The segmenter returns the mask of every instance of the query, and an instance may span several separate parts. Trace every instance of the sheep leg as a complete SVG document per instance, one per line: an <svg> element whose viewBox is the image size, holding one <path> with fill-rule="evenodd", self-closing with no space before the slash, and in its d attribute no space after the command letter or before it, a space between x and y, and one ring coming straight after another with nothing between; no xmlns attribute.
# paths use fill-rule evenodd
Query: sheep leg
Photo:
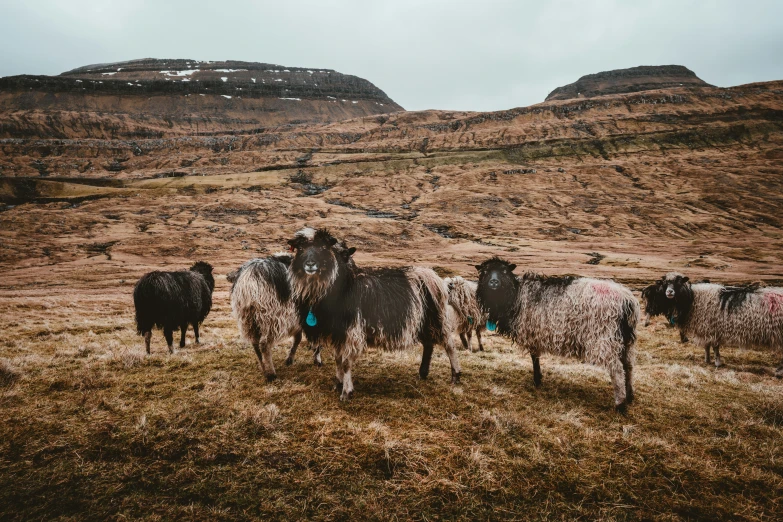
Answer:
<svg viewBox="0 0 783 522"><path fill-rule="evenodd" d="M343 379L344 379L342 355L340 348L335 348L335 362L336 368L335 383L335 387L338 393L342 393L343 387Z"/></svg>
<svg viewBox="0 0 783 522"><path fill-rule="evenodd" d="M723 361L721 357L720 356L719 349L719 345L715 344L713 347L714 352L715 356L715 367L718 368L722 366L723 366Z"/></svg>
<svg viewBox="0 0 783 522"><path fill-rule="evenodd" d="M445 350L450 362L451 368L451 380L452 384L460 384L461 368L458 359L456 350L451 340L451 337L447 335L444 344Z"/></svg>
<svg viewBox="0 0 783 522"><path fill-rule="evenodd" d="M276 379L276 373L272 362L271 351L271 347L269 343L264 343L263 349L260 345L260 341L255 339L252 343L253 347L259 361L261 368L265 375L267 380L271 382Z"/></svg>
<svg viewBox="0 0 783 522"><path fill-rule="evenodd" d="M192 323L193 328L195 337L195 342L196 344L200 344L199 327L199 326L198 322L193 322L195 323Z"/></svg>
<svg viewBox="0 0 783 522"><path fill-rule="evenodd" d="M470 346L469 347L469 342L466 338L465 334L461 332L460 331L459 336L461 341L464 349L468 350Z"/></svg>
<svg viewBox="0 0 783 522"><path fill-rule="evenodd" d="M610 371L610 375L614 390L615 410L624 415L627 411L626 382L625 371L621 368L614 368Z"/></svg>
<svg viewBox="0 0 783 522"><path fill-rule="evenodd" d="M687 336L682 329L681 331L680 329L680 340L681 344L684 344L688 342L689 340Z"/></svg>
<svg viewBox="0 0 783 522"><path fill-rule="evenodd" d="M476 328L476 335L478 343L479 349L479 351L484 351L484 350L481 338L481 328Z"/></svg>
<svg viewBox="0 0 783 522"><path fill-rule="evenodd" d="M263 350L261 352L263 356L265 371L266 378L268 382L274 381L277 377L275 369L272 358L272 343L268 342L264 344Z"/></svg>
<svg viewBox="0 0 783 522"><path fill-rule="evenodd" d="M466 334L467 336L467 347L469 351L474 352L472 348L472 329L469 329Z"/></svg>
<svg viewBox="0 0 783 522"><path fill-rule="evenodd" d="M542 375L540 367L540 363L539 356L531 353L531 357L533 365L533 374L534 384L536 388L540 387L542 383Z"/></svg>
<svg viewBox="0 0 783 522"><path fill-rule="evenodd" d="M287 358L285 364L289 366L293 364L295 355L302 338L302 332L301 330L294 334L293 339L293 344L290 350Z"/></svg>
<svg viewBox="0 0 783 522"><path fill-rule="evenodd" d="M321 351L322 347L320 345L316 346L314 350L313 361L314 365L320 367L323 365L321 355Z"/></svg>
<svg viewBox="0 0 783 522"><path fill-rule="evenodd" d="M181 334L181 336L179 346L180 348L184 348L185 346L187 328L187 324L180 326Z"/></svg>
<svg viewBox="0 0 783 522"><path fill-rule="evenodd" d="M710 365L711 361L711 347L708 343L705 347L705 363Z"/></svg>
<svg viewBox="0 0 783 522"><path fill-rule="evenodd" d="M149 356L150 352L150 346L152 333L153 332L149 331L144 334L144 339L146 348L146 352Z"/></svg>
<svg viewBox="0 0 783 522"><path fill-rule="evenodd" d="M173 331L172 329L164 328L164 336L166 340L168 348L170 354L174 354L173 341Z"/></svg>
<svg viewBox="0 0 783 522"><path fill-rule="evenodd" d="M342 360L342 368L343 374L342 389L340 399L342 402L348 401L353 398L354 393L354 389L352 381L352 368L355 357L346 356Z"/></svg>
<svg viewBox="0 0 783 522"><path fill-rule="evenodd" d="M430 365L434 347L434 345L430 343L423 343L423 352L419 372L420 379L424 380L427 379L430 369Z"/></svg>
<svg viewBox="0 0 783 522"><path fill-rule="evenodd" d="M626 351L624 355L622 360L622 364L625 376L625 400L626 404L630 404L634 401L633 378L633 365L628 355L628 347L626 347Z"/></svg>

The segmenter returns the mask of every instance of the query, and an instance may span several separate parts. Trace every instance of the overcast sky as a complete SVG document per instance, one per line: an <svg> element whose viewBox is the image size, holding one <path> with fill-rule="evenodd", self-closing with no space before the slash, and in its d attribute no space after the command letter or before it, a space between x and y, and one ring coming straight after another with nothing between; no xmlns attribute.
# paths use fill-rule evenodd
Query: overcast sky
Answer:
<svg viewBox="0 0 783 522"><path fill-rule="evenodd" d="M407 109L497 110L540 103L553 88L574 81L585 74L640 65L684 64L705 81L720 86L783 79L783 1L696 1L576 0L572 1L430 0L235 0L0 0L0 76L23 74L56 74L83 65L149 57L257 61L289 66L328 68L368 79Z"/></svg>

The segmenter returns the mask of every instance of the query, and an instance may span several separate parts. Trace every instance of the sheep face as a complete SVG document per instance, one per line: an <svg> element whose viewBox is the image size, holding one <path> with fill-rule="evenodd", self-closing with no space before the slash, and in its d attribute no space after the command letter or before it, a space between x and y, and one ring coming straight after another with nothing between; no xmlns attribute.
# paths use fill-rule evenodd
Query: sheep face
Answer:
<svg viewBox="0 0 783 522"><path fill-rule="evenodd" d="M290 277L296 294L306 300L315 300L324 295L335 281L340 271L348 269L352 265L351 255L355 252L355 248L347 248L342 244L327 231L322 229L310 234L298 234L288 242L294 256L289 268Z"/></svg>
<svg viewBox="0 0 783 522"><path fill-rule="evenodd" d="M489 321L498 325L502 331L510 322L512 316L519 283L513 272L517 266L498 258L493 258L475 267L479 272L479 278L476 296L479 306L488 316Z"/></svg>
<svg viewBox="0 0 783 522"><path fill-rule="evenodd" d="M667 299L675 299L676 296L682 292L686 284L688 284L689 278L677 273L670 273L662 278L661 282L664 289L664 294Z"/></svg>
<svg viewBox="0 0 783 522"><path fill-rule="evenodd" d="M672 272L667 274L654 284L647 287L642 291L642 296L645 313L650 317L658 315L668 316L671 324L676 324L678 319L684 318L689 312L693 296L689 278L681 274Z"/></svg>

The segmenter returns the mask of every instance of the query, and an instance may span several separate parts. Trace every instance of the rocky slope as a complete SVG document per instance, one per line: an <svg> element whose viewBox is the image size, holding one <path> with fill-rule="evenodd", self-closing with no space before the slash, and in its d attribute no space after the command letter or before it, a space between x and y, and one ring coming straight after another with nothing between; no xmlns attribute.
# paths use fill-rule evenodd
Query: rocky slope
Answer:
<svg viewBox="0 0 783 522"><path fill-rule="evenodd" d="M585 75L575 82L555 89L547 96L546 101L571 99L576 98L589 98L603 95L629 93L658 89L673 88L683 86L710 87L710 85L698 78L694 72L683 66L676 65L666 66L643 66L602 72L595 74Z"/></svg>
<svg viewBox="0 0 783 522"><path fill-rule="evenodd" d="M329 70L296 68L269 64L231 61L221 62L146 59L127 62L86 66L55 76L20 76L0 78L0 138L97 138L106 139L129 138L157 138L183 135L249 132L276 125L336 121L403 110L393 100L367 80Z"/></svg>
<svg viewBox="0 0 783 522"><path fill-rule="evenodd" d="M0 221L0 266L45 266L94 257L98 251L129 262L149 256L179 264L200 256L229 267L250 256L279 249L290 232L306 224L330 227L359 248L358 258L367 264L420 261L452 273L471 275L470 263L493 254L505 255L524 267L552 273L587 273L640 283L671 269L718 280L783 280L783 223L779 214L783 201L783 81L729 88L685 87L546 103L494 113L430 111L364 117L328 124L295 125L242 135L189 136L155 139L0 139Z"/></svg>

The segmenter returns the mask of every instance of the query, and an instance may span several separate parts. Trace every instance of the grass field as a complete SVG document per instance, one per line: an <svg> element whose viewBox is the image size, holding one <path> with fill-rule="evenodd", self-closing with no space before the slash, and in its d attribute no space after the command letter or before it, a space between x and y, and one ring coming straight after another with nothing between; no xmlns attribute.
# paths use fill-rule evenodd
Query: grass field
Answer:
<svg viewBox="0 0 783 522"><path fill-rule="evenodd" d="M544 387L534 390L531 361L499 336L488 337L486 353L459 352L464 373L461 386L450 385L446 354L436 351L430 379L422 382L416 377L420 350L404 353L368 352L359 362L355 379L357 393L352 403L340 403L332 385L333 359L326 353L324 368L313 367L308 349L301 348L293 367L283 366L287 341L275 351L279 380L267 384L250 349L240 342L228 306L226 281L221 279L199 346L189 333L188 347L169 357L161 333L154 334L152 356L144 356L142 339L134 335L128 287L119 292L86 291L57 294L6 291L0 306L0 518L8 520L77 519L316 519L320 520L557 519L703 519L779 520L783 507L783 383L771 376L778 357L769 352L725 349L726 367L718 370L704 364L696 346L680 344L676 333L659 322L640 330L636 402L626 417L613 412L610 382L605 372L568 359L543 358Z"/></svg>

